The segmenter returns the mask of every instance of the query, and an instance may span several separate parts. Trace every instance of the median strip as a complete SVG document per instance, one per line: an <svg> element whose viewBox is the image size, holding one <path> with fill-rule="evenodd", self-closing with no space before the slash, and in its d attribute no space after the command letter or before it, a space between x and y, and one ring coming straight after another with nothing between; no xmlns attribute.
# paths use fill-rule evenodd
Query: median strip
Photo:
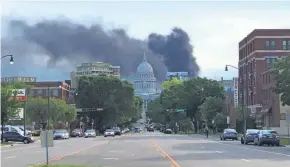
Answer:
<svg viewBox="0 0 290 167"><path fill-rule="evenodd" d="M162 152L162 156L165 157L166 157L171 161L172 165L170 166L175 167L181 167L175 160L164 151L161 147L161 146L158 145L156 141L155 143L154 139L152 142L155 147L161 152Z"/></svg>

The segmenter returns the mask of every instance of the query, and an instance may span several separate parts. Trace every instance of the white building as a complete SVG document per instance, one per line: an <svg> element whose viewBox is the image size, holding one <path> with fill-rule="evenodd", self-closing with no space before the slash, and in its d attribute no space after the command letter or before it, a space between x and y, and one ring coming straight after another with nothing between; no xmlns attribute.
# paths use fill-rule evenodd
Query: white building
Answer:
<svg viewBox="0 0 290 167"><path fill-rule="evenodd" d="M147 62L146 56L144 53L143 61L137 68L137 70L134 81L135 94L143 99L143 110L145 111L147 110L148 102L155 99L156 98L160 95L161 91L156 89L156 80L152 66Z"/></svg>

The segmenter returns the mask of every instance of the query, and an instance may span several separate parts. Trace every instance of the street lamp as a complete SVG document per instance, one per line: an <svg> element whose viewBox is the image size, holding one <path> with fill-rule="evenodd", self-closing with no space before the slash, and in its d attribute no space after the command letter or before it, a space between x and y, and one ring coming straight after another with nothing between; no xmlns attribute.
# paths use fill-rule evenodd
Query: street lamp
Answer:
<svg viewBox="0 0 290 167"><path fill-rule="evenodd" d="M0 58L2 59L6 57L10 57L10 64L14 64L13 55L5 55Z"/></svg>
<svg viewBox="0 0 290 167"><path fill-rule="evenodd" d="M235 69L237 69L239 68L232 65L225 65L225 71L228 71L228 67L231 67Z"/></svg>

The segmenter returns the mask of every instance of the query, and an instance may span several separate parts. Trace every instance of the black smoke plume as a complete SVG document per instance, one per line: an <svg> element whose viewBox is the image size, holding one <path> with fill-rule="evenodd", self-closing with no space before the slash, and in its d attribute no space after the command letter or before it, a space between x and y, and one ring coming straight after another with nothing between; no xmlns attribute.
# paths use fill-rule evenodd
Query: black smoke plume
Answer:
<svg viewBox="0 0 290 167"><path fill-rule="evenodd" d="M161 35L159 34L153 33L149 35L149 40L148 45L150 49L154 52L163 56L164 60L164 62L170 72L189 72L190 76L194 77L198 75L199 70L199 66L197 65L195 57L194 58L192 54L193 50L193 46L190 43L190 39L187 33L181 29L179 28L174 28L170 34L166 36Z"/></svg>
<svg viewBox="0 0 290 167"><path fill-rule="evenodd" d="M126 76L133 75L136 71L137 67L142 61L142 57L147 45L145 41L140 40L130 37L124 29L104 29L102 25L96 24L89 26L78 24L68 20L43 20L33 24L29 24L23 20L9 20L4 22L4 32L2 29L2 49L1 54L13 54L15 58L23 67L33 69L33 65L44 66L48 68L70 71L74 70L76 66L83 62L94 61L100 61L116 65L121 66L121 75ZM169 50L163 49L164 60L160 57L156 56L157 51L153 48L152 38L155 35L150 35L150 47L155 53L146 50L148 61L154 69L157 80L162 81L164 78L168 67L171 70L179 69L179 67L185 67L188 71L188 61L185 61L186 54L182 54L186 49L176 47L184 47L186 42L174 37L171 34L166 41L166 47L174 47ZM156 47L159 48L158 42L156 39ZM176 61L174 56L181 59ZM182 44L177 44L178 41L183 42ZM173 40L169 40L171 35ZM19 68L19 66L12 68ZM172 54L178 54L172 56Z"/></svg>

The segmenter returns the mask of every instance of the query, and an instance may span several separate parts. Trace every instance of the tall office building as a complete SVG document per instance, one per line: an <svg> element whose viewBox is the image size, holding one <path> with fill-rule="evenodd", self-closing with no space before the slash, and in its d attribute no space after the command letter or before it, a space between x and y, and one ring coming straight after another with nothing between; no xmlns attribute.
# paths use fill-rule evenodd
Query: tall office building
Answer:
<svg viewBox="0 0 290 167"><path fill-rule="evenodd" d="M120 77L120 66L113 66L107 63L99 62L92 62L88 63L82 63L80 66L76 67L76 71L75 72L71 72L71 87L72 89L76 89L77 88L78 78L82 76L97 76L100 74L104 74L112 76Z"/></svg>

